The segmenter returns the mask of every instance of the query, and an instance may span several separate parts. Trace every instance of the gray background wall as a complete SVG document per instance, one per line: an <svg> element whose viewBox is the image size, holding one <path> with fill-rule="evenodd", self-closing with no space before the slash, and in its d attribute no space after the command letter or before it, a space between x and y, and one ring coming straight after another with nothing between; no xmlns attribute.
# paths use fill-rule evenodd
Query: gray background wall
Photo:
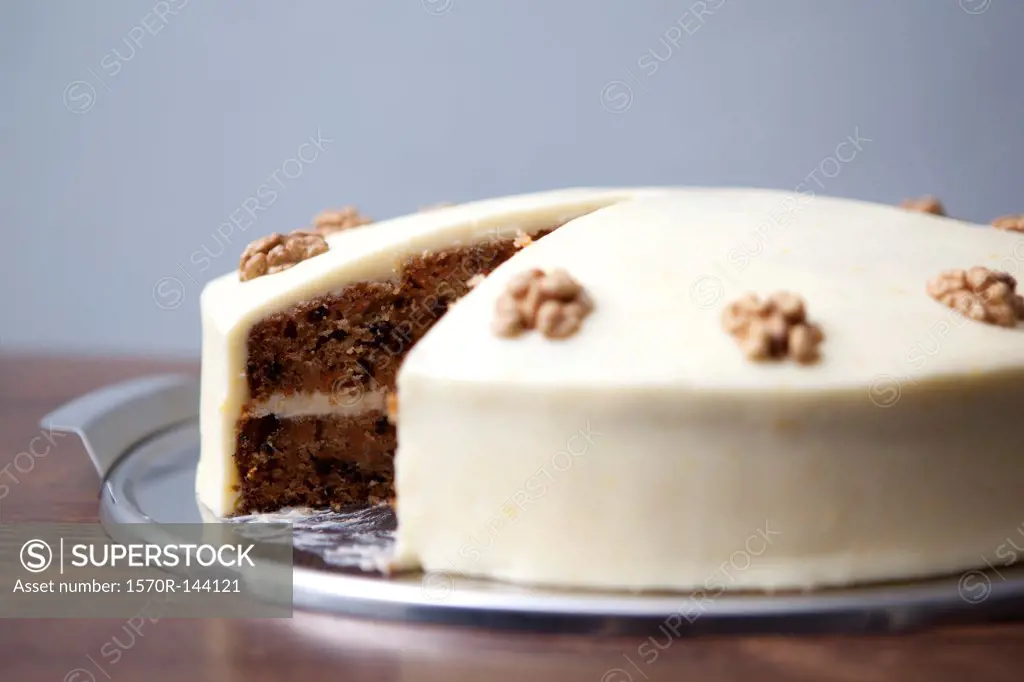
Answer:
<svg viewBox="0 0 1024 682"><path fill-rule="evenodd" d="M59 351L195 354L199 346L198 295L203 282L234 267L247 241L260 234L301 226L320 208L352 201L376 218L399 214L422 205L570 185L660 184L753 185L792 189L813 172L821 193L891 202L928 191L940 195L954 215L979 221L1024 208L1024 51L1024 3L1017 0L619 0L406 0L297 2L185 0L102 1L6 0L0 7L0 218L4 240L0 272L0 348ZM850 161L833 162L838 144L855 133L868 139ZM254 225L239 209L259 203ZM220 230L233 214L246 229ZM302 144L320 131L322 149Z"/></svg>

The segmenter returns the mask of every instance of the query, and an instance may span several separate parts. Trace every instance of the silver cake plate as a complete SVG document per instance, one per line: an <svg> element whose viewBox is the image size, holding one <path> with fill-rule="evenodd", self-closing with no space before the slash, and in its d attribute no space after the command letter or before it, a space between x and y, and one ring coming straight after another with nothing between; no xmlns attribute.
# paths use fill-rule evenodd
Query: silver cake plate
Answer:
<svg viewBox="0 0 1024 682"><path fill-rule="evenodd" d="M676 635L901 632L930 626L1007 620L1024 617L1024 567L970 571L964 574L925 580L798 593L727 593L699 600L686 593L636 593L534 588L474 579L452 573L399 573L387 576L374 568L392 547L395 518L389 507L378 506L344 512L300 510L236 519L231 523L289 520L294 528L294 607L364 617L541 631L630 635L673 631ZM73 401L44 418L43 427L78 434L101 477L100 518L111 533L114 524L222 523L196 502L194 482L199 453L198 409L199 387L192 378L164 375L134 380L102 389Z"/></svg>

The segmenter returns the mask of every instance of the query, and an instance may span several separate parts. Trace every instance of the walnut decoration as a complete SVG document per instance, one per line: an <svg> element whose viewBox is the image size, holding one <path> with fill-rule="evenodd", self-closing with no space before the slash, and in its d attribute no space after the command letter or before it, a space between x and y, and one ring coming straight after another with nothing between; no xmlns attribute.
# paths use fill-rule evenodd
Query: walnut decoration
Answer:
<svg viewBox="0 0 1024 682"><path fill-rule="evenodd" d="M818 358L818 346L825 337L818 326L807 321L804 301L798 295L788 292L776 292L763 301L756 295L751 293L729 304L723 314L723 325L726 331L733 336L747 357L757 361L789 357L800 363L812 363Z"/></svg>
<svg viewBox="0 0 1024 682"><path fill-rule="evenodd" d="M314 219L314 227L317 234L324 235L372 223L372 219L363 215L353 206L346 206L339 209L322 211Z"/></svg>
<svg viewBox="0 0 1024 682"><path fill-rule="evenodd" d="M328 245L322 236L315 233L296 230L284 235L276 233L255 240L248 245L241 257L239 268L241 282L285 270L300 262L328 251Z"/></svg>
<svg viewBox="0 0 1024 682"><path fill-rule="evenodd" d="M908 210L942 216L946 216L945 209L939 200L935 197L930 195L918 198L906 199L901 202L900 207Z"/></svg>
<svg viewBox="0 0 1024 682"><path fill-rule="evenodd" d="M927 282L927 292L931 297L973 320L1005 327L1015 327L1018 319L1024 319L1024 298L1016 292L1016 279L1006 272L990 270L981 266L975 266L968 270L958 269L947 270Z"/></svg>
<svg viewBox="0 0 1024 682"><path fill-rule="evenodd" d="M992 221L992 225L997 228L1010 231L1024 232L1024 214L1018 214L1016 215L1009 215L1003 216Z"/></svg>
<svg viewBox="0 0 1024 682"><path fill-rule="evenodd" d="M497 301L493 330L501 337L515 337L527 330L536 329L549 338L558 339L569 337L579 329L584 319L593 310L593 303L580 284L563 269L555 269L547 274L537 268L516 275L508 284L506 290Z"/></svg>

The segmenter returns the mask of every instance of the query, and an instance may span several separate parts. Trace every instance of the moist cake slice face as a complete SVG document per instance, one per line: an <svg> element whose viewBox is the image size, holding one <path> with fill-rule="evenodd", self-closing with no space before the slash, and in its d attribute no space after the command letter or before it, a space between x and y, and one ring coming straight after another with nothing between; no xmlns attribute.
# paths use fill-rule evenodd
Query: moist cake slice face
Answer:
<svg viewBox="0 0 1024 682"><path fill-rule="evenodd" d="M340 506L391 499L395 429L388 417L387 403L402 358L459 297L521 247L576 217L616 202L659 190L573 189L510 197L447 207L371 224L349 210L319 215L315 230L268 237L253 243L243 257L242 269L211 281L201 296L203 333L201 419L202 449L196 484L199 499L213 514L221 516L295 506Z"/></svg>
<svg viewBox="0 0 1024 682"><path fill-rule="evenodd" d="M1024 397L1024 312L1012 278L991 271L1020 269L1020 234L870 203L754 190L696 190L614 204L580 218L516 254L461 300L407 355L398 376L397 551L401 564L461 576L478 576L524 583L601 588L695 590L694 609L726 590L796 589L932 575L1006 563L994 553L1020 525L1024 484L1024 430L1019 427Z"/></svg>

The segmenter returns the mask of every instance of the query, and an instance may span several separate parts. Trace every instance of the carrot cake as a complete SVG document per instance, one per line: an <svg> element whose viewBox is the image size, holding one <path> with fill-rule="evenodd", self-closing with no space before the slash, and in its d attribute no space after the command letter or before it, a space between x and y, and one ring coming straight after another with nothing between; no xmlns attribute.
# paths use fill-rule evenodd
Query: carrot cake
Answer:
<svg viewBox="0 0 1024 682"><path fill-rule="evenodd" d="M581 190L528 195L451 207L320 235L314 229L255 244L241 270L211 283L203 294L202 456L197 483L200 500L218 515L296 505L323 506L391 499L394 481L398 566L535 584L607 588L704 590L805 588L941 574L981 566L1020 524L1024 437L1016 416L1024 394L1024 306L1013 276L1024 254L1019 233L871 203L762 190L728 189Z"/></svg>

